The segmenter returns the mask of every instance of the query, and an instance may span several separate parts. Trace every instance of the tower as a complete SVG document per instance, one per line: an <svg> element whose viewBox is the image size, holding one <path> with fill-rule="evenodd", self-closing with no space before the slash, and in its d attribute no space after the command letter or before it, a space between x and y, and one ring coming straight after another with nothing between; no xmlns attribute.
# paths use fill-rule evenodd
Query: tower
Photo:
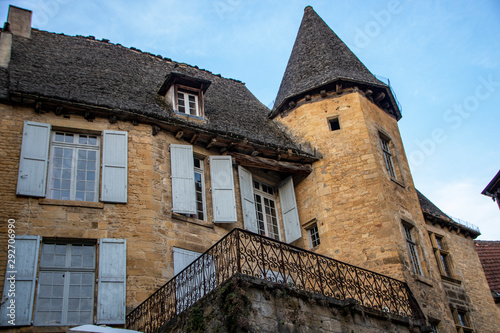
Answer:
<svg viewBox="0 0 500 333"><path fill-rule="evenodd" d="M311 7L307 7L270 117L282 124L290 134L302 142L308 142L323 158L314 163L312 173L297 185L296 194L300 219L306 230L311 223L317 226L321 240L315 251L352 264L405 280L422 303L424 308L428 306L442 313L446 311L443 288L429 288L421 285L438 277L431 267L427 232L398 127L401 114L398 104L389 86L375 77L316 13Z"/></svg>

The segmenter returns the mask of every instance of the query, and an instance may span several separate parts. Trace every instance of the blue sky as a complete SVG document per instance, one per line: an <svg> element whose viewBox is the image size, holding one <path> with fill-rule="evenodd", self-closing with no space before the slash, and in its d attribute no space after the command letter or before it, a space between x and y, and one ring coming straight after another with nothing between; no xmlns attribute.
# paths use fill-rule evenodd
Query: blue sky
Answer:
<svg viewBox="0 0 500 333"><path fill-rule="evenodd" d="M496 204L480 193L500 168L499 138L500 106L500 2L496 0L463 1L399 0L382 1L298 0L278 1L222 0L205 1L185 0L142 1L94 0L0 0L0 17L6 19L9 4L33 10L33 26L43 30L74 35L90 35L164 56L240 80L266 105L271 107L279 87L302 17L304 6L311 5L316 11L374 74L389 78L402 106L403 117L399 125L415 184L426 196L447 213L479 226L482 233L481 239L500 240L500 212Z"/></svg>

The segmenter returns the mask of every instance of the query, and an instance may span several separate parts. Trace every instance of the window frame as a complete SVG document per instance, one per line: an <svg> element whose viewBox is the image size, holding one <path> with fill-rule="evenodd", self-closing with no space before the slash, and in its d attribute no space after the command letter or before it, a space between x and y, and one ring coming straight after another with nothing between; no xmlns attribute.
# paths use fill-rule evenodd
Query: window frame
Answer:
<svg viewBox="0 0 500 333"><path fill-rule="evenodd" d="M189 117L204 118L204 112L203 93L201 89L191 87L184 85L179 84L175 84L174 87L172 102L173 102L174 110L177 114L185 115ZM188 105L186 107L186 102L189 103L189 96L195 97L195 105L196 107L195 114L191 114L190 109ZM179 94L182 94L184 97L184 112L179 110Z"/></svg>
<svg viewBox="0 0 500 333"><path fill-rule="evenodd" d="M100 202L99 187L100 189L101 165L102 141L101 134L75 131L52 129L50 133L48 164L48 171L46 189L46 198L54 200L74 201L85 202ZM82 200L78 200L76 197L77 188L78 154L80 150L91 151L96 151L95 169L94 190L94 201ZM55 180L53 175L55 166L55 152L56 148L68 149L72 149L73 152L71 169L70 192L70 199L54 198L52 193ZM96 145L88 145L76 143L70 143L55 141L56 137L60 133L73 135L75 141L82 136L96 136Z"/></svg>
<svg viewBox="0 0 500 333"><path fill-rule="evenodd" d="M89 322L84 322L74 323L68 322L68 318L70 293L71 273L89 273L93 274L92 279L92 294L90 299L90 324L94 323L96 290L95 285L97 269L97 253L96 242L89 242L44 240L41 245L40 250L40 261L39 270L37 276L37 289L36 302L34 308L34 317L33 326L68 326L89 324ZM41 288L41 273L63 273L63 279L64 279L61 309L61 323L55 324L38 322L40 319ZM44 247L51 244L58 245L66 245L65 262L64 267L60 266L47 266L43 264L44 254ZM72 267L71 262L74 246L92 246L92 254L93 258L92 267Z"/></svg>
<svg viewBox="0 0 500 333"><path fill-rule="evenodd" d="M256 212L257 232L258 234L275 239L275 237L271 237L268 227L267 215L265 211L265 203L264 199L271 200L274 204L274 209L276 221L276 225L278 232L278 241L282 241L281 227L280 218L279 220L278 202L276 192L276 188L258 179L253 178L252 183L254 194L255 208ZM259 225L258 210L258 204L260 204L262 208L261 212L263 217L264 233L261 233L261 229ZM264 190L264 186L272 190L272 193L267 192ZM260 196L261 200L259 203L256 196ZM259 184L259 188L254 187L257 182Z"/></svg>
<svg viewBox="0 0 500 333"><path fill-rule="evenodd" d="M418 244L413 235L414 234L413 230L415 229L413 225L403 222L403 231L405 238L409 255L413 273L418 275L423 276L423 271L419 256L419 249Z"/></svg>
<svg viewBox="0 0 500 333"><path fill-rule="evenodd" d="M444 236L437 234L433 232L429 232L430 237L433 250L441 276L448 278L455 279L455 275L454 268L452 260L447 243Z"/></svg>
<svg viewBox="0 0 500 333"><path fill-rule="evenodd" d="M206 200L206 194L205 173L204 175L205 169L205 159L206 158L194 155L193 157L194 163L194 167L195 179L194 183L195 187L195 193L198 193L196 186L197 181L196 180L196 173L200 174L201 191L202 199L202 209L201 214L203 215L200 219L200 212L198 208L198 198L196 198L197 207L197 211L196 216L192 216L195 218L203 221L207 221ZM199 162L199 167L196 166L197 159Z"/></svg>
<svg viewBox="0 0 500 333"><path fill-rule="evenodd" d="M391 151L392 140L386 136L381 133L379 133L379 139L385 163L386 169L391 179L398 180L397 174L393 159L394 155Z"/></svg>
<svg viewBox="0 0 500 333"><path fill-rule="evenodd" d="M317 223L314 223L306 229L308 234L310 248L313 249L321 244L320 240L319 231ZM312 239L315 238L316 238L316 240Z"/></svg>
<svg viewBox="0 0 500 333"><path fill-rule="evenodd" d="M469 312L466 310L459 309L451 307L450 309L451 309L456 328L458 333L470 333L474 332L474 331L470 317Z"/></svg>

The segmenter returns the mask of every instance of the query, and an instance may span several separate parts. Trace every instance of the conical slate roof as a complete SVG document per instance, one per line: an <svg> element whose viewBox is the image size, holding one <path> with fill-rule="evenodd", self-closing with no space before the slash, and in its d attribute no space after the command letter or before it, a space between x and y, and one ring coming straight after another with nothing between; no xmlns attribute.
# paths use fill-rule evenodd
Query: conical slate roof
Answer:
<svg viewBox="0 0 500 333"><path fill-rule="evenodd" d="M289 98L334 81L341 79L373 85L386 87L387 85L376 78L309 5L305 8L303 18L276 99L273 112L281 107Z"/></svg>

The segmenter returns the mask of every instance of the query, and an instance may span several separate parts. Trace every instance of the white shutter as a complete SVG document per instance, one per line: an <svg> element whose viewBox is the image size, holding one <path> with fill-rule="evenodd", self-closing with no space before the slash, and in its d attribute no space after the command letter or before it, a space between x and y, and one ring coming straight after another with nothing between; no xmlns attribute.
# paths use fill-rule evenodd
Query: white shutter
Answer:
<svg viewBox="0 0 500 333"><path fill-rule="evenodd" d="M284 226L286 242L290 243L302 237L295 195L292 177L289 177L284 181L280 184L279 189L280 200Z"/></svg>
<svg viewBox="0 0 500 333"><path fill-rule="evenodd" d="M200 253L183 249L174 247L173 249L174 263L174 275L177 275L199 257L202 253Z"/></svg>
<svg viewBox="0 0 500 333"><path fill-rule="evenodd" d="M40 236L16 236L15 243L10 245L15 246L15 263L8 261L7 264L3 295L1 302L0 317L0 326L12 326L12 322L9 322L12 318L7 315L10 313L9 305L11 304L11 300L15 301L15 319L14 324L17 326L31 325L32 314L39 250ZM15 282L15 293L9 292L11 284L8 278L14 278Z"/></svg>
<svg viewBox="0 0 500 333"><path fill-rule="evenodd" d="M49 147L51 126L49 124L26 121L24 123L22 143L18 177L17 190L17 195L23 195L41 197L45 196L47 172L47 166Z"/></svg>
<svg viewBox="0 0 500 333"><path fill-rule="evenodd" d="M171 144L170 147L171 169L172 193L172 207L173 212L184 214L196 214L196 198L194 172L194 168L193 147L190 145L185 145Z"/></svg>
<svg viewBox="0 0 500 333"><path fill-rule="evenodd" d="M248 170L238 165L238 171L240 186L240 190L241 196L244 227L251 232L258 233L257 224L255 204L255 199L254 195L252 174Z"/></svg>
<svg viewBox="0 0 500 333"><path fill-rule="evenodd" d="M125 324L126 288L126 239L100 239L99 246L99 262L98 285L97 324Z"/></svg>
<svg viewBox="0 0 500 333"><path fill-rule="evenodd" d="M127 165L128 147L128 133L124 131L117 131L105 130L103 133L103 152L102 175L101 201L105 202L122 203L127 203L127 174L128 170Z"/></svg>
<svg viewBox="0 0 500 333"><path fill-rule="evenodd" d="M231 156L210 156L210 167L213 210L213 221L217 223L226 222L236 222L237 220L235 197L234 183L233 179L232 162Z"/></svg>

